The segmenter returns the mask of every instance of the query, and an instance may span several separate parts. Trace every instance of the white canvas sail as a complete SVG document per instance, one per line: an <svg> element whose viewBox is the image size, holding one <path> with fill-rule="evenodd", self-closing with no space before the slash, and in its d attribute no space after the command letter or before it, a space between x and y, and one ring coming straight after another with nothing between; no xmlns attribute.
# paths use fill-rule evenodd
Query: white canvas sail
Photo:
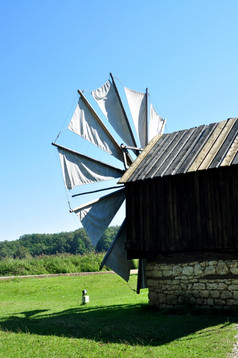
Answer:
<svg viewBox="0 0 238 358"><path fill-rule="evenodd" d="M104 125L85 98L80 97L77 105L71 120L67 128L95 145L106 152L115 156L119 160L123 161L123 155L118 144L117 144Z"/></svg>
<svg viewBox="0 0 238 358"><path fill-rule="evenodd" d="M123 171L119 169L88 157L79 153L72 151L62 147L58 146L58 150L62 169L65 185L68 189L73 189L75 186L97 182L118 178L122 175Z"/></svg>
<svg viewBox="0 0 238 358"><path fill-rule="evenodd" d="M117 234L106 254L101 264L100 270L104 265L108 267L128 282L130 274L130 270L132 266L132 260L128 260L127 257L127 252L125 248L126 238L126 230L125 221L124 221Z"/></svg>
<svg viewBox="0 0 238 358"><path fill-rule="evenodd" d="M141 147L143 148L146 146L147 142L147 111L146 98L146 94L134 91L125 87L125 91L128 102L132 117L135 127L137 135L139 139Z"/></svg>
<svg viewBox="0 0 238 358"><path fill-rule="evenodd" d="M111 222L113 218L121 206L125 198L125 189L120 190L112 193L102 197L101 198L83 205L73 210L76 214L81 222L87 233L93 245L96 246L100 238L104 232Z"/></svg>
<svg viewBox="0 0 238 358"><path fill-rule="evenodd" d="M152 105L150 105L150 112L149 131L149 141L155 136L159 134L163 134L164 129L166 122L166 120L161 118L157 113Z"/></svg>
<svg viewBox="0 0 238 358"><path fill-rule="evenodd" d="M107 119L114 129L127 145L131 146L135 146L136 144L134 140L126 117L121 104L119 100L115 89L113 84L108 80L104 85L97 89L92 91L92 95L101 109Z"/></svg>

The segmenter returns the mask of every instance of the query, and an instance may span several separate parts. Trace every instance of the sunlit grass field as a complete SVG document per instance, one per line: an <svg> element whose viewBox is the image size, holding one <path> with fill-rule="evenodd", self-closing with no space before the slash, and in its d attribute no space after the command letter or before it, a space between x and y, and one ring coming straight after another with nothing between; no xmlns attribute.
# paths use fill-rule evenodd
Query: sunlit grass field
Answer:
<svg viewBox="0 0 238 358"><path fill-rule="evenodd" d="M237 320L226 316L212 315L203 315L195 316L188 314L184 315L168 314L150 309L148 305L147 290L143 290L139 296L132 290L136 288L136 275L132 275L129 285L119 277L113 274L100 275L44 278L13 279L5 281L0 281L0 357L8 358L43 357L162 357L185 358L198 357L202 358L211 357L226 357L231 350L236 332L235 327ZM89 304L81 305L82 289L87 289L90 299Z"/></svg>

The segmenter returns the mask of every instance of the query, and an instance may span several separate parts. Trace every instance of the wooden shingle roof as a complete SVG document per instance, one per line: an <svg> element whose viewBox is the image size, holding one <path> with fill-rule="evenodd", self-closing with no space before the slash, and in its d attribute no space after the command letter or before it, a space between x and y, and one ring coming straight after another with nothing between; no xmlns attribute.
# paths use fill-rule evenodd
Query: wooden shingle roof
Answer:
<svg viewBox="0 0 238 358"><path fill-rule="evenodd" d="M197 127L168 134L161 135L154 138L151 141L121 178L119 183L123 183L130 182L169 175L175 175L194 171L233 165L238 164L238 118L231 118L225 121Z"/></svg>

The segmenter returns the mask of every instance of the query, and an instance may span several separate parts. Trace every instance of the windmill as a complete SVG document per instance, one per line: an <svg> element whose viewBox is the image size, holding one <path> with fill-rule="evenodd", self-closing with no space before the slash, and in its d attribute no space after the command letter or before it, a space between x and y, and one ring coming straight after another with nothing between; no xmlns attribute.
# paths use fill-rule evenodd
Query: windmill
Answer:
<svg viewBox="0 0 238 358"><path fill-rule="evenodd" d="M67 129L95 146L108 155L114 158L117 163L122 163L122 165L114 165L94 158L91 151L85 154L55 142L60 138L60 133L52 144L57 147L66 188L71 191L76 187L83 185L99 184L101 182L107 183L111 180L119 179L130 166L133 161L155 135L162 134L166 121L157 114L151 103L149 106L149 94L147 89L144 94L124 87L125 94L131 114L131 118L129 118L117 86L115 77L110 73L110 79L102 86L92 91L90 96L98 110L91 104L82 91L78 90L79 97L77 105ZM98 193L110 189L110 193L69 210L76 214L86 231L92 243L96 247L97 243L107 228L125 200L125 187L117 185L113 187L109 185L103 188L72 195L73 198L83 194ZM127 281L129 280L131 261L127 259L125 246L126 238L126 219L125 219L104 258L101 266L106 265ZM144 287L142 274L138 274L138 289ZM140 259L139 272L142 273L143 261ZM122 143L121 145L116 138L115 132Z"/></svg>

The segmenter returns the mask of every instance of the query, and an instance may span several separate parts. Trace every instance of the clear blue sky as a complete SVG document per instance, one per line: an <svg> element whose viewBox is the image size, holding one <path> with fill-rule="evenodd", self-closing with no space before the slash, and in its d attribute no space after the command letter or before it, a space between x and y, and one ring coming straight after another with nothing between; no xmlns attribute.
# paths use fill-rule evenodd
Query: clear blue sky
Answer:
<svg viewBox="0 0 238 358"><path fill-rule="evenodd" d="M238 28L237 24L238 0L149 0L145 1L125 0L116 1L108 0L95 1L71 0L64 1L60 0L0 0L0 112L1 128L0 132L1 160L0 192L1 196L0 219L0 240L14 240L27 233L52 233L77 229L81 225L76 217L68 212L68 206L55 148L51 145L63 124L69 120L77 100L77 88L92 90L104 84L111 72L130 88L141 91L148 87L153 100L162 116L167 118L167 132L220 121L238 115Z"/></svg>

